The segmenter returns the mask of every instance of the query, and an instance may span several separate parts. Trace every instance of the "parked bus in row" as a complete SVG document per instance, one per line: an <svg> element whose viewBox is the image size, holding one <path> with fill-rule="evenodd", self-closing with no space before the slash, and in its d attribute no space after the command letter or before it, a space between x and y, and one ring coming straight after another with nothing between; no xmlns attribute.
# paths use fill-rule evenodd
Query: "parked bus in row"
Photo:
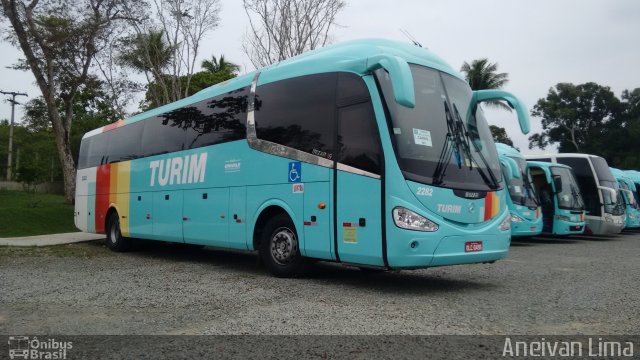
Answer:
<svg viewBox="0 0 640 360"><path fill-rule="evenodd" d="M130 237L256 251L265 267L276 276L292 276L301 272L310 258L385 269L417 268L467 263L493 262L508 255L511 220L495 145L480 104L485 101L504 101L515 109L523 133L530 131L527 110L512 94L498 90L472 91L462 76L426 48L388 40L359 40L327 46L219 84L179 101L131 117L83 135L78 166L75 223L83 232L106 233L108 246L117 252L128 249Z"/></svg>
<svg viewBox="0 0 640 360"><path fill-rule="evenodd" d="M561 154L539 155L530 155L525 157L529 160L543 161L564 164L572 168L580 188L585 205L585 217L586 225L585 234L603 235L620 233L624 225L624 208L618 196L618 184L613 176L605 159L598 156L586 154L563 153Z"/></svg>
<svg viewBox="0 0 640 360"><path fill-rule="evenodd" d="M543 225L543 233L551 235L563 235L582 234L585 230L585 224L584 203L579 186L575 177L572 169L568 166L556 163L533 161L527 161L534 187L539 196L542 209Z"/></svg>
<svg viewBox="0 0 640 360"><path fill-rule="evenodd" d="M625 206L625 229L633 229L640 228L640 209L637 201L638 195L636 191L636 185L626 172L616 168L611 168L612 173L618 182L623 203Z"/></svg>
<svg viewBox="0 0 640 360"><path fill-rule="evenodd" d="M625 170L624 172L634 185L635 186L635 190L634 194L636 197L636 201L639 205L640 208L640 172L635 170Z"/></svg>
<svg viewBox="0 0 640 360"><path fill-rule="evenodd" d="M527 163L524 157L517 149L505 144L497 143L496 146L502 169L502 172L509 196L507 198L507 204L511 214L511 233L513 237L528 237L537 235L541 233L543 226L542 215L538 200L537 193L533 186Z"/></svg>

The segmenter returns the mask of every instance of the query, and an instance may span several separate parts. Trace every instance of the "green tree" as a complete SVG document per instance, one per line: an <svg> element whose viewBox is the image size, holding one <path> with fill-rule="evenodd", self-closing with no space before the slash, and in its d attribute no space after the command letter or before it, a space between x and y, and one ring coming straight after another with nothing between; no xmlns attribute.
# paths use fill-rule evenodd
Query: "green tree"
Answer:
<svg viewBox="0 0 640 360"><path fill-rule="evenodd" d="M510 146L514 146L513 142L507 134L505 128L494 125L490 125L490 130L494 141L500 143L506 144Z"/></svg>
<svg viewBox="0 0 640 360"><path fill-rule="evenodd" d="M560 83L550 89L546 98L539 99L531 112L532 116L541 118L543 131L529 137L529 148L537 147L543 149L552 144L559 144L559 152L582 152L600 155L612 139L608 139L612 120L620 117L623 107L620 101L608 87L589 82L584 84L576 85L569 83Z"/></svg>
<svg viewBox="0 0 640 360"><path fill-rule="evenodd" d="M149 86L147 90L147 97L155 104L166 104L173 100L170 87L171 83L170 77L165 75L168 71L172 63L174 57L175 47L168 44L164 39L164 31L160 30L158 31L150 30L148 33L138 34L123 40L123 48L120 53L119 58L122 64L146 75L149 84L154 83L154 86Z"/></svg>
<svg viewBox="0 0 640 360"><path fill-rule="evenodd" d="M74 118L74 106L76 97L91 78L91 69L97 54L107 48L115 29L123 18L119 6L124 4L121 0L80 1L0 0L4 17L9 22L11 31L6 34L10 42L20 48L24 56L21 68L32 72L42 95L55 139L57 152L61 163L64 181L65 198L69 203L73 200L75 193L75 166L71 146L71 131ZM61 103L63 111L59 111Z"/></svg>
<svg viewBox="0 0 640 360"><path fill-rule="evenodd" d="M470 63L464 62L460 70L465 76L465 78L473 90L500 89L509 82L508 73L498 73L498 63L490 63L486 57L481 59L474 60ZM495 101L493 102L486 102L488 105L510 111L512 110L508 105L500 101Z"/></svg>
<svg viewBox="0 0 640 360"><path fill-rule="evenodd" d="M201 66L203 70L213 73L225 73L232 74L236 75L240 70L240 66L234 63L227 61L223 54L218 58L215 57L215 55L212 55L211 60L206 60L202 61Z"/></svg>
<svg viewBox="0 0 640 360"><path fill-rule="evenodd" d="M627 90L623 91L621 98L621 105L623 109L619 115L611 120L607 125L607 131L605 139L605 143L602 149L602 154L612 166L627 169L640 169L640 163L640 128L640 87L631 91Z"/></svg>

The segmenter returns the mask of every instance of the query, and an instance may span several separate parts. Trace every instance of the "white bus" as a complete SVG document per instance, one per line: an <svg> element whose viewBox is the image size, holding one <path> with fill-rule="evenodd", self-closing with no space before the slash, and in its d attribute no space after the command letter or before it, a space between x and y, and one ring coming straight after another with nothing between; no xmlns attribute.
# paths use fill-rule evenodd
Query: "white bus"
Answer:
<svg viewBox="0 0 640 360"><path fill-rule="evenodd" d="M525 159L530 160L558 163L570 166L575 174L584 200L586 213L586 225L585 234L603 235L620 233L624 226L624 208L618 196L619 187L605 159L595 155L572 153L527 155Z"/></svg>

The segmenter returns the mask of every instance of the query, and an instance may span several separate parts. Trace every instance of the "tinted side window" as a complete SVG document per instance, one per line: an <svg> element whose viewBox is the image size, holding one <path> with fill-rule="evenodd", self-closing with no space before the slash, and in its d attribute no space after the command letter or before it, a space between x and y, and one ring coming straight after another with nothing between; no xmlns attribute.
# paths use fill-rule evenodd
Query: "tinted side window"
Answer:
<svg viewBox="0 0 640 360"><path fill-rule="evenodd" d="M601 216L601 209L598 189L588 160L583 158L565 158L559 157L556 162L570 166L573 170L585 203L585 210L588 211L588 215L597 216Z"/></svg>
<svg viewBox="0 0 640 360"><path fill-rule="evenodd" d="M77 164L78 169L83 169L89 167L90 167L89 162L89 151L90 143L93 137L89 137L82 140L81 142L78 159L78 166Z"/></svg>
<svg viewBox="0 0 640 360"><path fill-rule="evenodd" d="M97 134L82 140L79 157L78 168L80 169L99 166L99 165L106 164L107 151L108 145L108 135L103 133L104 134Z"/></svg>
<svg viewBox="0 0 640 360"><path fill-rule="evenodd" d="M106 163L111 163L136 159L142 156L141 151L141 144L140 140L142 136L144 124L142 122L138 122L122 127L116 128L105 133L101 136L105 135L109 138Z"/></svg>
<svg viewBox="0 0 640 360"><path fill-rule="evenodd" d="M181 108L144 121L144 129L142 137L142 152L143 156L150 156L172 152L179 151L184 149L185 129L189 121L188 114L188 108Z"/></svg>
<svg viewBox="0 0 640 360"><path fill-rule="evenodd" d="M336 73L316 74L289 79L259 86L256 92L256 130L258 138L328 158L332 157L333 140L334 136Z"/></svg>
<svg viewBox="0 0 640 360"><path fill-rule="evenodd" d="M367 101L370 99L370 95L365 83L359 76L351 73L338 73L337 100L337 104L339 107Z"/></svg>
<svg viewBox="0 0 640 360"><path fill-rule="evenodd" d="M337 149L338 157L337 161L344 164L376 174L381 174L381 156L379 135L374 113L370 102L366 102L346 107L340 108L339 113L338 148Z"/></svg>
<svg viewBox="0 0 640 360"><path fill-rule="evenodd" d="M187 107L189 114L190 121L188 127L185 148L194 148L232 141L246 139L246 116L248 88L244 88L210 99L205 100Z"/></svg>

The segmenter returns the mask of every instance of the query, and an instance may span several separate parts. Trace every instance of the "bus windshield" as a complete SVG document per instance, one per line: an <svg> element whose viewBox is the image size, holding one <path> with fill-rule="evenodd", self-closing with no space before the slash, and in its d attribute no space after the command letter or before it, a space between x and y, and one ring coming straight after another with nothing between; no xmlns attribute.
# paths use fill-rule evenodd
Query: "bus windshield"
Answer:
<svg viewBox="0 0 640 360"><path fill-rule="evenodd" d="M626 205L634 209L638 209L638 205L636 201L634 201L637 196L635 192L635 187L631 188L627 182L625 181L618 181L619 185L622 190L626 190L623 194L623 198L625 201ZM632 195L629 194L630 191Z"/></svg>
<svg viewBox="0 0 640 360"><path fill-rule="evenodd" d="M526 160L522 158L510 157L512 159L517 163L520 174L519 179L512 176L505 176L509 193L513 203L519 205L530 207L536 207L539 205L535 191L532 185L532 181L527 166Z"/></svg>
<svg viewBox="0 0 640 360"><path fill-rule="evenodd" d="M475 114L467 115L472 97L472 92L468 84L461 80L445 73L419 65L411 65L416 99L414 108L402 107L395 102L388 73L383 70L378 70L377 75L391 118L392 141L400 168L407 179L430 185L463 190L490 191L502 188L499 162L492 136L482 111L479 106Z"/></svg>
<svg viewBox="0 0 640 360"><path fill-rule="evenodd" d="M561 191L557 191L556 196L558 203L558 207L561 209L576 210L584 210L584 205L583 200L577 183L570 169L562 167L551 167L551 172L554 177L558 176L561 179L562 187Z"/></svg>

